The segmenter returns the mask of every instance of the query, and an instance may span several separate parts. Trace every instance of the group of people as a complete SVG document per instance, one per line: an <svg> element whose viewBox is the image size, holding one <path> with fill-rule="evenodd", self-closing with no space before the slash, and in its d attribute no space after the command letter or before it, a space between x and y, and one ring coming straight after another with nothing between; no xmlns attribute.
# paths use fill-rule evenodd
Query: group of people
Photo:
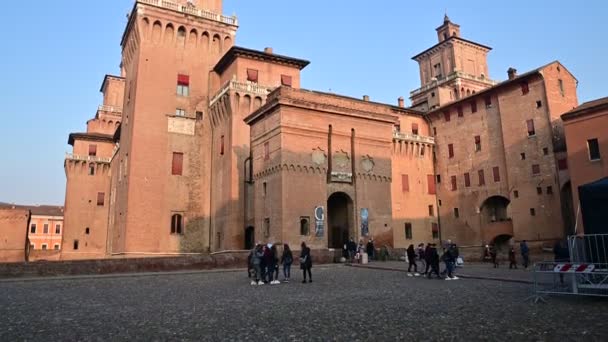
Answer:
<svg viewBox="0 0 608 342"><path fill-rule="evenodd" d="M408 276L419 276L421 275L418 271L417 259L423 263L424 271L422 275L430 279L434 274L438 279L455 280L459 279L455 274L455 269L457 261L459 258L459 251L457 245L449 240L442 250L442 254L440 255L436 243L427 243L426 246L421 242L416 249L412 243L406 250L406 255L409 263L408 270ZM442 260L445 265L444 270L440 272L440 264ZM414 274L410 273L414 267Z"/></svg>
<svg viewBox="0 0 608 342"><path fill-rule="evenodd" d="M499 267L498 250L495 245L486 245L484 253L484 260L491 260L495 269ZM529 265L529 248L525 239L520 242L520 251L523 261L522 265L526 270ZM517 262L515 246L511 245L509 249L508 255L509 261L509 269L517 269Z"/></svg>
<svg viewBox="0 0 608 342"><path fill-rule="evenodd" d="M277 244L271 244L263 245L259 243L250 251L248 258L248 275L251 280L251 285L260 285L269 284L273 285L280 284L279 275L279 266L283 265L283 282L288 283L291 278L291 267L294 262L293 253L288 244L283 244L283 249L280 259ZM301 252L299 260L300 267L303 272L303 279L301 283L312 282L312 276L311 271L312 265L312 261L310 249L303 241L301 247Z"/></svg>
<svg viewBox="0 0 608 342"><path fill-rule="evenodd" d="M352 237L348 242L344 244L343 249L343 257L351 263L355 261L361 262L364 254L367 254L368 258L368 261L374 260L375 256L375 248L373 238L370 238L366 244L364 244L363 240L360 240L358 246Z"/></svg>

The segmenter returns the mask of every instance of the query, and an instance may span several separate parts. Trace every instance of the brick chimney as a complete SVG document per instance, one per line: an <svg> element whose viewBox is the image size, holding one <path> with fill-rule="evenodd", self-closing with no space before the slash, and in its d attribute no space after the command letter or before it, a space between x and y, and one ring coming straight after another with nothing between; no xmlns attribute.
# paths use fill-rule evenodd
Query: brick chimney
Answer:
<svg viewBox="0 0 608 342"><path fill-rule="evenodd" d="M404 106L404 99L403 97L399 97L398 100L398 106L402 108L404 108L405 104Z"/></svg>
<svg viewBox="0 0 608 342"><path fill-rule="evenodd" d="M508 74L508 78L509 80L514 79L517 75L517 70L514 68L510 67L507 72Z"/></svg>
<svg viewBox="0 0 608 342"><path fill-rule="evenodd" d="M265 53L268 54L273 54L273 48L271 47L266 47L264 50Z"/></svg>
<svg viewBox="0 0 608 342"><path fill-rule="evenodd" d="M369 101L369 96L367 95L363 95L363 100L365 101Z"/></svg>

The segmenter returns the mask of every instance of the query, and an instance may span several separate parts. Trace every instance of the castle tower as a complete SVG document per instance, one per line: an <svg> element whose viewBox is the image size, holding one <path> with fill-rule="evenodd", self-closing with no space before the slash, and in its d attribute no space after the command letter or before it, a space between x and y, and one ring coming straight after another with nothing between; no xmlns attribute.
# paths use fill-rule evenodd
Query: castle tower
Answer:
<svg viewBox="0 0 608 342"><path fill-rule="evenodd" d="M421 87L411 92L410 97L413 108L425 111L431 110L448 103L470 95L497 83L488 78L487 54L492 48L460 37L460 26L452 22L446 14L442 25L436 28L438 40L437 44L413 57L419 64Z"/></svg>
<svg viewBox="0 0 608 342"><path fill-rule="evenodd" d="M222 0L173 1L137 0L122 39L122 66L125 78L125 90L120 137L120 147L112 162L112 209L109 214L109 251L113 253L138 253L199 252L209 249L210 195L209 175L212 166L210 161L211 131L208 113L209 95L219 87L219 80L211 71L219 59L233 44L237 28L237 18L221 16Z"/></svg>

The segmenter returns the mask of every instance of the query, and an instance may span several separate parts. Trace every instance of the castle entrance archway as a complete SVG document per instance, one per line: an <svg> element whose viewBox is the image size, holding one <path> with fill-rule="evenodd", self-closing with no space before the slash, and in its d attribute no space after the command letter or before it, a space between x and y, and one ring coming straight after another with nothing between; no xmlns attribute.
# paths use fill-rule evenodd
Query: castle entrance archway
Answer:
<svg viewBox="0 0 608 342"><path fill-rule="evenodd" d="M350 236L354 236L353 215L353 201L346 193L340 192L336 192L329 197L327 201L328 242L328 247L331 248L342 249L343 245L347 242Z"/></svg>

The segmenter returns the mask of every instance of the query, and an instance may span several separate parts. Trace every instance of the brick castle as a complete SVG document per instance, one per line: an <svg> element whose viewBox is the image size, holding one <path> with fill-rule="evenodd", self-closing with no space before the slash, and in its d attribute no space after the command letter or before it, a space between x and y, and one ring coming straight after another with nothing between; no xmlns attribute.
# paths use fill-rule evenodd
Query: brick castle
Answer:
<svg viewBox="0 0 608 342"><path fill-rule="evenodd" d="M305 60L281 55L268 48L262 52L233 45L238 25L236 17L222 16L222 0L186 1L136 0L123 35L120 76L107 75L102 82L103 103L83 133L71 133L68 141L74 151L64 159L67 179L62 259L102 258L117 255L163 255L247 249L256 241L288 243L297 247L302 240L317 250L339 249L348 238L375 238L376 244L404 248L410 244L451 239L467 247L523 239L540 242L562 238L572 226L572 208L561 115L577 106L576 78L558 61L519 75L511 68L506 81L498 83L488 78L487 55L491 48L461 37L460 27L446 16L437 30L438 43L412 58L419 63L421 87L409 93L412 106L407 108L402 97L393 105L303 89L300 84L300 72L310 63Z"/></svg>

